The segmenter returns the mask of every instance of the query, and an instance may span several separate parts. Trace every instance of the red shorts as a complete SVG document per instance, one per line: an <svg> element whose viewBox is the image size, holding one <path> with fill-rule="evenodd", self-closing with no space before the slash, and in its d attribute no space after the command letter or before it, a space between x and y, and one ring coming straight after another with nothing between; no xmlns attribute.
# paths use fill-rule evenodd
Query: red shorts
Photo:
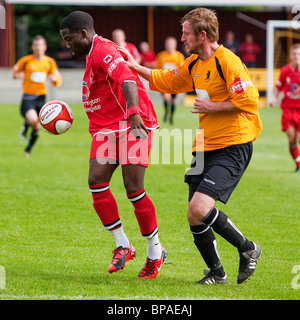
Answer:
<svg viewBox="0 0 300 320"><path fill-rule="evenodd" d="M124 132L117 132L106 134L96 134L93 138L91 146L90 156L90 160L97 157L101 164L109 163L114 164L120 164L123 166L129 164L136 164L148 167L149 161L149 156L151 148L152 142L152 131L149 130L149 133L147 139L143 140L139 138L135 138L131 130L128 130Z"/></svg>
<svg viewBox="0 0 300 320"><path fill-rule="evenodd" d="M293 127L297 129L298 132L300 132L300 108L283 108L282 111L282 116L281 121L282 131L286 131L289 127Z"/></svg>

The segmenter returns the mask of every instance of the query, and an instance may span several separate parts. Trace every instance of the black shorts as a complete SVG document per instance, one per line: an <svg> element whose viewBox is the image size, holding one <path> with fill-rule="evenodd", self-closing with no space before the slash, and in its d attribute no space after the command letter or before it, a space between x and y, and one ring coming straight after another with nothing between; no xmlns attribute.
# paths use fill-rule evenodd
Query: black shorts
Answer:
<svg viewBox="0 0 300 320"><path fill-rule="evenodd" d="M26 113L26 112L31 109L35 109L38 115L45 102L46 98L46 96L44 95L36 95L24 94L22 99L21 108L21 113L24 118Z"/></svg>
<svg viewBox="0 0 300 320"><path fill-rule="evenodd" d="M220 201L225 204L241 178L249 163L252 155L252 142L244 144L230 146L225 148L211 151L207 151L201 154L197 152L194 156L191 167L186 173L185 178L185 182L189 184L189 202L196 191L203 193L211 197L216 201ZM202 165L198 165L200 161Z"/></svg>

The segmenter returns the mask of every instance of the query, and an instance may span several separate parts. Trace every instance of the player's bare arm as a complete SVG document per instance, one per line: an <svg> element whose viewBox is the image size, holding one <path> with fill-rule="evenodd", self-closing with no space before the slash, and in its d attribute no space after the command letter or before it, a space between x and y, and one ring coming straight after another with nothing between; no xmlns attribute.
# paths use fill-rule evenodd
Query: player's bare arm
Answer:
<svg viewBox="0 0 300 320"><path fill-rule="evenodd" d="M122 89L129 109L132 107L138 107L138 103L139 99L138 96L138 92L136 83L132 82L124 82L122 85ZM139 137L142 139L146 139L149 132L145 126L143 121L141 117L138 113L133 113L135 114L130 115L130 126L133 133L136 138Z"/></svg>
<svg viewBox="0 0 300 320"><path fill-rule="evenodd" d="M26 74L22 71L18 71L18 67L16 64L13 68L13 79L23 79L25 75Z"/></svg>
<svg viewBox="0 0 300 320"><path fill-rule="evenodd" d="M238 108L237 108L230 102L213 102L209 100L202 99L196 98L195 101L193 110L190 111L193 113L204 113L223 112L240 112Z"/></svg>
<svg viewBox="0 0 300 320"><path fill-rule="evenodd" d="M129 52L126 48L120 47L117 49L125 55L125 59L129 68L137 73L146 80L150 81L149 80L151 75L151 69L148 68L140 65L137 62L134 58Z"/></svg>

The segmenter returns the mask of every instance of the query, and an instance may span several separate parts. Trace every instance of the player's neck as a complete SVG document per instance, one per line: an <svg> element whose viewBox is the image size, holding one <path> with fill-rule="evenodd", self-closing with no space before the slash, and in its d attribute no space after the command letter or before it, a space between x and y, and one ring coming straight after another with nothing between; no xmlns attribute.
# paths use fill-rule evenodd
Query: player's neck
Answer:
<svg viewBox="0 0 300 320"><path fill-rule="evenodd" d="M215 52L218 48L219 46L217 42L212 42L214 43L209 42L208 44L204 45L203 46L199 51L198 56L199 54L200 59L204 61L209 59Z"/></svg>
<svg viewBox="0 0 300 320"><path fill-rule="evenodd" d="M291 64L293 69L298 70L300 70L300 64L293 63Z"/></svg>
<svg viewBox="0 0 300 320"><path fill-rule="evenodd" d="M34 59L39 60L44 60L42 59L46 56L45 55L44 53L40 54L42 53L33 53L33 55Z"/></svg>

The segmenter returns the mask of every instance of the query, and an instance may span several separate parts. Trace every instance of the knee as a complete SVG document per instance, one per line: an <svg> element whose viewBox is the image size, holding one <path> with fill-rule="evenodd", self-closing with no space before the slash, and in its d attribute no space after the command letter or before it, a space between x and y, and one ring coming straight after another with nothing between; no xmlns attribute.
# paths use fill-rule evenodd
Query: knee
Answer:
<svg viewBox="0 0 300 320"><path fill-rule="evenodd" d="M143 189L143 184L142 184L138 181L131 179L125 180L124 178L124 184L126 191L127 194L129 195L134 193L142 189Z"/></svg>
<svg viewBox="0 0 300 320"><path fill-rule="evenodd" d="M191 225L195 225L199 224L204 217L209 213L212 208L209 206L205 205L205 203L193 201L193 198L189 204L187 215L187 218L190 224Z"/></svg>

